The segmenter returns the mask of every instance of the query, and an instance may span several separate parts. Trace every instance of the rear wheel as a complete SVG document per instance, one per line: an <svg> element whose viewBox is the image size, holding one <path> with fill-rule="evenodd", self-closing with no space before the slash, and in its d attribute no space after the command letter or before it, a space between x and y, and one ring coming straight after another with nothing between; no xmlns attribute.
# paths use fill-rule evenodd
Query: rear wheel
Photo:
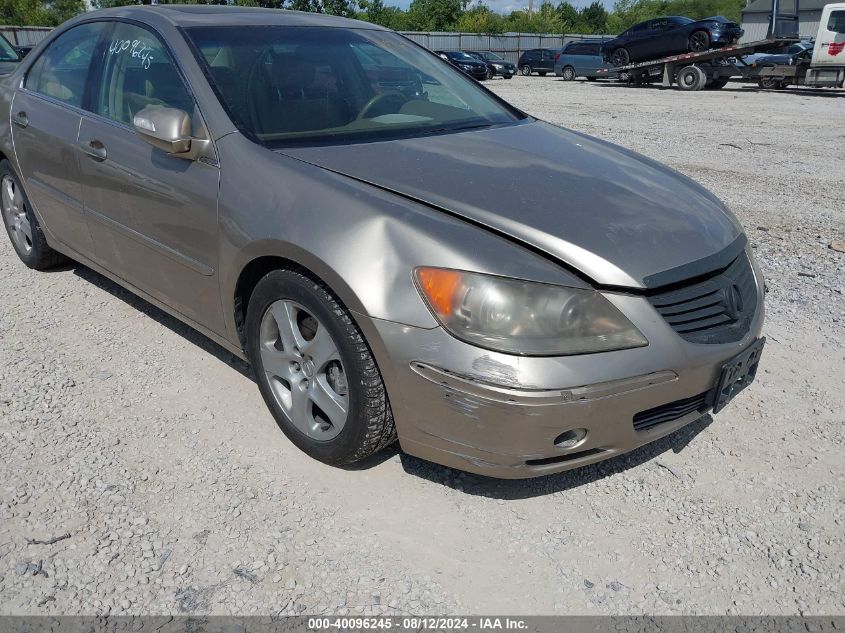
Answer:
<svg viewBox="0 0 845 633"><path fill-rule="evenodd" d="M524 76L530 76L532 73L532 68L528 65L523 65L520 69L521 74Z"/></svg>
<svg viewBox="0 0 845 633"><path fill-rule="evenodd" d="M23 263L31 269L44 270L66 262L67 258L50 247L20 183L10 164L6 159L0 162L0 209L4 225L16 253Z"/></svg>
<svg viewBox="0 0 845 633"><path fill-rule="evenodd" d="M564 81L571 81L575 80L576 76L574 68L571 66L565 66L562 71L562 77Z"/></svg>
<svg viewBox="0 0 845 633"><path fill-rule="evenodd" d="M709 49L711 45L711 41L710 34L706 31L695 31L690 36L688 42L688 47L690 52L703 52Z"/></svg>
<svg viewBox="0 0 845 633"><path fill-rule="evenodd" d="M676 81L679 88L685 91L694 91L701 90L705 85L707 81L707 77L703 70L695 66L687 66L680 70L677 75Z"/></svg>
<svg viewBox="0 0 845 633"><path fill-rule="evenodd" d="M627 65L630 61L630 57L627 49L621 47L613 50L610 57L610 63L618 67Z"/></svg>
<svg viewBox="0 0 845 633"><path fill-rule="evenodd" d="M334 465L348 464L370 456L396 439L394 423L385 388L374 359L361 333L349 313L323 284L296 270L278 270L269 273L259 281L249 300L246 322L247 350L261 394L280 428L295 445L315 459Z"/></svg>
<svg viewBox="0 0 845 633"><path fill-rule="evenodd" d="M723 88L728 83L728 79L714 79L706 84L705 87L706 90L718 90Z"/></svg>

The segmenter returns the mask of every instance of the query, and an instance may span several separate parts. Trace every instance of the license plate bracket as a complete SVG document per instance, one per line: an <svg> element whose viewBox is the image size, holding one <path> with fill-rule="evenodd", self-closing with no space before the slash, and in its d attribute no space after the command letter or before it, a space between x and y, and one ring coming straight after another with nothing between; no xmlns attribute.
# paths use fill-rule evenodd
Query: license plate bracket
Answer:
<svg viewBox="0 0 845 633"><path fill-rule="evenodd" d="M748 386L755 378L759 362L766 339L763 337L758 339L747 349L723 364L720 376L712 393L712 399L713 413L717 413L727 405L734 397Z"/></svg>

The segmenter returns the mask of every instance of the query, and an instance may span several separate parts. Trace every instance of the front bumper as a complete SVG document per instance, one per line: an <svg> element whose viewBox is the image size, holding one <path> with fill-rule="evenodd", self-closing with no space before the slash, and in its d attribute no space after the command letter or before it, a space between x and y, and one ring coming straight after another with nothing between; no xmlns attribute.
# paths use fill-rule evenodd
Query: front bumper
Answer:
<svg viewBox="0 0 845 633"><path fill-rule="evenodd" d="M644 297L616 294L605 295L639 327L650 343L646 347L592 355L541 358L519 357L483 350L455 339L441 328L422 329L386 321L358 318L373 346L386 384L402 450L410 454L465 471L501 478L525 478L564 471L622 454L666 435L703 416L711 405L694 400L714 388L723 363L753 343L760 336L763 320L762 280L757 274L758 308L747 334L737 343L714 345L686 343L666 323ZM635 429L634 416L655 410L659 420L666 405L678 406L678 401L693 402L679 416L641 430ZM574 446L560 444L568 431L586 431L586 436Z"/></svg>
<svg viewBox="0 0 845 633"><path fill-rule="evenodd" d="M711 45L731 45L740 40L744 34L744 30L741 28L733 28L725 30L711 32Z"/></svg>

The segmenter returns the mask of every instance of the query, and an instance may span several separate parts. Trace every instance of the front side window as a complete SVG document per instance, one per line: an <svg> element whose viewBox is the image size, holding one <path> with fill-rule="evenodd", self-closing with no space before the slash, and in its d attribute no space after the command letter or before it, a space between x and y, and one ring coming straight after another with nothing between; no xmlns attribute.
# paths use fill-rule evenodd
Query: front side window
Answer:
<svg viewBox="0 0 845 633"><path fill-rule="evenodd" d="M398 34L380 30L313 27L270 26L241 27L215 26L187 28L186 32L215 91L234 122L251 138L269 147L308 143L359 142L510 123L523 117L480 89L472 80Z"/></svg>
<svg viewBox="0 0 845 633"><path fill-rule="evenodd" d="M192 113L193 101L167 51L156 36L143 27L118 22L104 48L105 61L95 109L96 113L119 122L131 125L135 114L147 106L160 106L180 109Z"/></svg>
<svg viewBox="0 0 845 633"><path fill-rule="evenodd" d="M4 36L0 35L0 62L11 62L18 61L19 57L16 51Z"/></svg>
<svg viewBox="0 0 845 633"><path fill-rule="evenodd" d="M95 22L75 27L61 34L48 45L29 70L25 82L26 88L76 107L83 107L90 69L95 56L102 57L103 51L99 41L105 27L105 23Z"/></svg>

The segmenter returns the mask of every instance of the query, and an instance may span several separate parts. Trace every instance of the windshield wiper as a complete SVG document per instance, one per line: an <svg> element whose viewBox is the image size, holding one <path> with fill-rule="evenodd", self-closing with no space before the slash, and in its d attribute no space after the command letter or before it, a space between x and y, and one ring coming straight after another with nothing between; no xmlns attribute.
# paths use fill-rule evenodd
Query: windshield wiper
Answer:
<svg viewBox="0 0 845 633"><path fill-rule="evenodd" d="M482 123L480 124L472 124L463 126L449 127L444 127L432 129L425 132L427 134L431 134L443 132L456 131L463 131L473 129L477 129L490 127L494 124L488 123Z"/></svg>

